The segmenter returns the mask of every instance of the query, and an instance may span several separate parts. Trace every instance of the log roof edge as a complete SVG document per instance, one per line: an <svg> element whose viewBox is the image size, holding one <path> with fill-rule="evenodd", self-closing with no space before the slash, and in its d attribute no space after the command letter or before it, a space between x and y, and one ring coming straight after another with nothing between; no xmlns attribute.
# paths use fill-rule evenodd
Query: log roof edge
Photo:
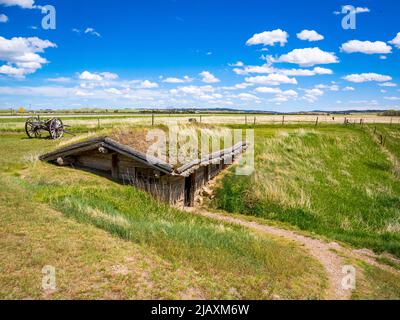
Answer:
<svg viewBox="0 0 400 320"><path fill-rule="evenodd" d="M142 153L129 146L120 143L108 137L100 137L88 140L61 148L55 151L43 155L39 157L39 160L49 162L54 161L61 157L65 157L82 152L94 150L100 147L103 147L126 156L134 159L155 169L171 175L188 176L191 172L195 170L200 166L204 166L209 164L214 161L222 160L241 153L248 148L249 144L248 142L242 141L229 148L224 149L205 156L200 159L196 159L176 169L166 162L153 156Z"/></svg>

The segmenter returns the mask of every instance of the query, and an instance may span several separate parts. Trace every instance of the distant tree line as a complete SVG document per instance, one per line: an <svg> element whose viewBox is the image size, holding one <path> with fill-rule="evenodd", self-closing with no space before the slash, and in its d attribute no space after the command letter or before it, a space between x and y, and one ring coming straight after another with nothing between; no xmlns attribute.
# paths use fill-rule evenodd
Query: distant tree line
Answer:
<svg viewBox="0 0 400 320"><path fill-rule="evenodd" d="M400 116L400 110L387 110L383 112L379 115L384 116L396 117Z"/></svg>

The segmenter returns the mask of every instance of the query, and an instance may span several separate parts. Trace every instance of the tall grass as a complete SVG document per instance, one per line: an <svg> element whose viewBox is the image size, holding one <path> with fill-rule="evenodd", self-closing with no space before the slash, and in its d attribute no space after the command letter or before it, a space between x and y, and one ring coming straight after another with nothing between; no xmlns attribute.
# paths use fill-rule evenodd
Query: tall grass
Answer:
<svg viewBox="0 0 400 320"><path fill-rule="evenodd" d="M188 214L158 202L149 195L130 186L123 186L96 175L69 168L61 168L36 161L36 155L58 147L59 143L49 140L28 140L22 135L0 135L0 147L4 150L8 150L7 156L0 159L1 177L13 176L12 181L27 194L28 208L35 208L45 205L85 225L92 225L116 237L138 245L151 256L157 256L168 263L179 272L189 272L204 280L182 285L190 290L191 286L198 288L200 283L201 296L215 299L228 298L267 299L277 297L293 299L300 298L309 299L322 297L325 280L323 270L319 264L300 249L288 243L253 233L243 228ZM16 195L14 204L11 192L6 204L0 196L0 205L17 208L19 216L26 214L17 203L21 197ZM3 184L0 178L0 187L9 188Z"/></svg>
<svg viewBox="0 0 400 320"><path fill-rule="evenodd" d="M375 142L361 129L336 126L317 128L297 128L293 126L285 129L268 127L259 127L256 131L256 169L253 175L246 177L233 176L233 170L223 180L218 190L214 205L225 210L286 222L301 228L361 247L365 247L380 251L387 251L400 256L400 182L392 173L391 164Z"/></svg>

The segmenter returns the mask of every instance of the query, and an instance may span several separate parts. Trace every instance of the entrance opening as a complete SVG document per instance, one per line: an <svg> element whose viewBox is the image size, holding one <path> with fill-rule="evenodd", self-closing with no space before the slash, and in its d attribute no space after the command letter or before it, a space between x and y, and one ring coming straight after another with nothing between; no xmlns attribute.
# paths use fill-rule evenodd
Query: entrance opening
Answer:
<svg viewBox="0 0 400 320"><path fill-rule="evenodd" d="M195 196L194 187L194 176L193 174L188 177L185 178L185 198L184 205L187 207L193 207L194 205L194 194Z"/></svg>

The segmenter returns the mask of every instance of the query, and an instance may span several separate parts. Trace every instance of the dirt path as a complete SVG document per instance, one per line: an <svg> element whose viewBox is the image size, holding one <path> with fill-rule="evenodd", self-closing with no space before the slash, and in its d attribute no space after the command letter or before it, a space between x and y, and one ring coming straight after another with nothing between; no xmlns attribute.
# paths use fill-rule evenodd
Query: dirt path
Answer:
<svg viewBox="0 0 400 320"><path fill-rule="evenodd" d="M345 264L342 258L333 252L332 249L337 249L339 245L335 243L327 243L320 240L307 237L288 230L278 228L260 224L253 222L240 219L235 217L231 217L209 212L199 209L186 209L192 213L199 214L206 217L239 225L269 234L290 239L299 243L305 247L313 257L319 261L325 268L329 281L329 286L327 292L326 299L331 300L346 300L351 298L351 291L342 289L341 283L343 278L342 269Z"/></svg>
<svg viewBox="0 0 400 320"><path fill-rule="evenodd" d="M393 273L400 274L399 271L387 265L377 262L378 255L371 251L366 249L356 249L346 248L335 242L327 242L323 240L308 237L289 230L245 220L237 217L224 215L207 211L203 209L185 208L188 212L217 220L223 221L229 223L240 225L257 231L295 241L305 247L312 257L318 260L325 268L329 283L329 286L326 293L325 299L330 300L347 300L351 298L352 290L345 290L342 286L342 282L344 275L342 272L343 266L347 265L341 255L357 259L385 270ZM361 278L363 275L361 270L357 268L357 278ZM335 252L340 252L340 255Z"/></svg>

